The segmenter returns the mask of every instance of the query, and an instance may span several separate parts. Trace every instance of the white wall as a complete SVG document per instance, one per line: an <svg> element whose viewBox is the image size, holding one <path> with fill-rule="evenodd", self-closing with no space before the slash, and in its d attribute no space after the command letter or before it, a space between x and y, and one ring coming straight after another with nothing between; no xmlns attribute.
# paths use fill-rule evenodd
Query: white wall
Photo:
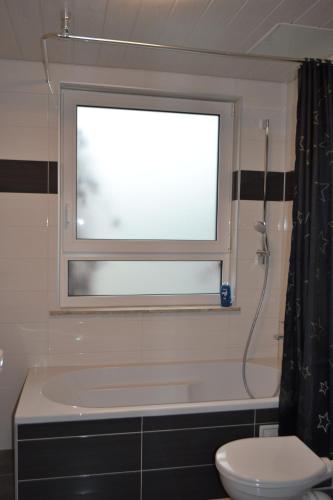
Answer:
<svg viewBox="0 0 333 500"><path fill-rule="evenodd" d="M57 239L57 195L0 193L0 345L5 351L5 365L0 377L0 448L11 448L11 421L13 409L29 366L39 365L124 363L237 358L241 357L256 306L263 277L263 269L257 264L255 253L260 246L260 237L253 229L254 222L261 219L261 201L240 201L239 257L238 262L238 301L242 312L142 313L104 315L49 317L49 309L55 306ZM270 118L271 128L270 170L283 171L286 166L286 122L287 86L283 84L139 71L53 65L50 70L56 86L59 80L142 87L173 91L220 96L238 96L242 98L241 169L263 170L264 136L259 126L260 120ZM57 160L56 116L40 64L11 61L0 61L0 159L43 160ZM283 237L285 210L282 202L270 202L268 212L272 253L272 263L267 295L252 351L257 357L276 358L278 349L273 336L279 332L283 312L280 305L284 295L281 279L285 241Z"/></svg>

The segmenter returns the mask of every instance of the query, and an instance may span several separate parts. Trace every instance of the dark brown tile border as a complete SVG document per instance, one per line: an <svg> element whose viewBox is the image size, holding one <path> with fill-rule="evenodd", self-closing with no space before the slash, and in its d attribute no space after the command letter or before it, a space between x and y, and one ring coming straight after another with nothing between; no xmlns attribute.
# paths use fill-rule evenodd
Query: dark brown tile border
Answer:
<svg viewBox="0 0 333 500"><path fill-rule="evenodd" d="M0 192L33 193L37 193L41 194L46 193L57 193L58 191L57 181L58 175L57 170L57 162L22 160L0 159Z"/></svg>
<svg viewBox="0 0 333 500"><path fill-rule="evenodd" d="M262 201L264 197L264 171L245 170L233 172L232 193L232 199L237 200ZM294 193L294 172L279 172L269 171L267 174L267 186L266 197L267 201L289 201L293 199ZM238 196L238 183L240 177L239 185L240 187Z"/></svg>
<svg viewBox="0 0 333 500"><path fill-rule="evenodd" d="M286 172L285 185L285 201L292 201L294 197L294 191L295 175L294 171L288 171L290 172Z"/></svg>

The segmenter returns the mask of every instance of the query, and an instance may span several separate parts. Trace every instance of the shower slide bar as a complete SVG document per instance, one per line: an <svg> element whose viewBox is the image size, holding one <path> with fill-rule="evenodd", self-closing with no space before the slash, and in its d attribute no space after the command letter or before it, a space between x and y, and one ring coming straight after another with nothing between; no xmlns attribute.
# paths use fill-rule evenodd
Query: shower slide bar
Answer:
<svg viewBox="0 0 333 500"><path fill-rule="evenodd" d="M71 16L66 10L62 18L62 33L46 33L41 36L42 55L46 81L50 87L49 63L47 45L47 41L52 39L63 40L68 40L116 45L132 47L137 47L173 51L177 51L187 53L225 57L230 57L257 60L276 62L295 63L299 64L303 63L306 59L302 58L284 57L256 54L214 50L194 47L144 42L116 39L74 35L70 34L70 24Z"/></svg>

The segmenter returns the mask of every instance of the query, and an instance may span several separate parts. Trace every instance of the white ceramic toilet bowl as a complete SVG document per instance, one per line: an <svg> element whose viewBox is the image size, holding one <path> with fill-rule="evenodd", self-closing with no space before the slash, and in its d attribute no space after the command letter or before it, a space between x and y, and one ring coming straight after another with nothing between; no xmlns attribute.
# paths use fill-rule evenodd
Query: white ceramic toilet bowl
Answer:
<svg viewBox="0 0 333 500"><path fill-rule="evenodd" d="M306 491L316 484L332 476L331 461L320 458L295 436L286 437L258 438L251 438L234 441L220 447L216 454L216 463L224 488L233 500L273 499L278 500L299 500Z"/></svg>

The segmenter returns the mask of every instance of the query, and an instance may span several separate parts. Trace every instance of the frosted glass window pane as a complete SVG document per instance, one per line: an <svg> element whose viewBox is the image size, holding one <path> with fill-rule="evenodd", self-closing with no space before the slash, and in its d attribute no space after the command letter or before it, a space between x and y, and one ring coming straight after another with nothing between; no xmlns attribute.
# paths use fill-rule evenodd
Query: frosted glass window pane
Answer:
<svg viewBox="0 0 333 500"><path fill-rule="evenodd" d="M91 107L78 106L77 111L77 239L200 240L216 240L219 116L187 113Z"/></svg>
<svg viewBox="0 0 333 500"><path fill-rule="evenodd" d="M69 279L69 296L123 295L165 295L188 294L210 294L219 292L221 277L221 263L213 261L83 261L69 261L68 265Z"/></svg>

